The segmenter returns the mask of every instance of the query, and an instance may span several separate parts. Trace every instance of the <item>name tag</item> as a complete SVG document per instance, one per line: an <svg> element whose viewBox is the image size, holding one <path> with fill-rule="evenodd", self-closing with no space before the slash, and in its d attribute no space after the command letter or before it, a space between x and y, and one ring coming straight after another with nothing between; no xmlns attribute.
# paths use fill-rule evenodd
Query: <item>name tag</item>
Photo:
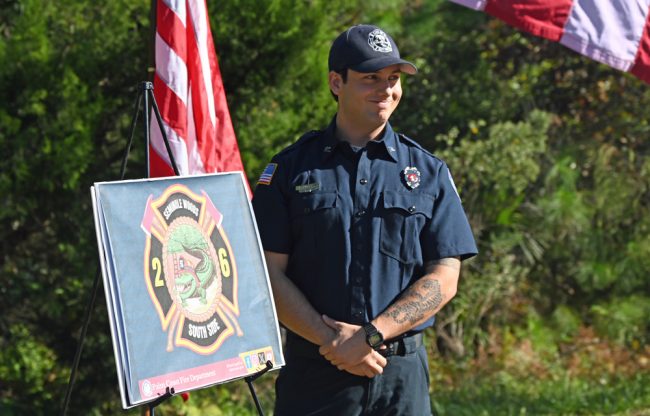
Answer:
<svg viewBox="0 0 650 416"><path fill-rule="evenodd" d="M311 183L309 184L301 185L297 185L294 189L299 193L308 193L320 189L320 184L318 183Z"/></svg>

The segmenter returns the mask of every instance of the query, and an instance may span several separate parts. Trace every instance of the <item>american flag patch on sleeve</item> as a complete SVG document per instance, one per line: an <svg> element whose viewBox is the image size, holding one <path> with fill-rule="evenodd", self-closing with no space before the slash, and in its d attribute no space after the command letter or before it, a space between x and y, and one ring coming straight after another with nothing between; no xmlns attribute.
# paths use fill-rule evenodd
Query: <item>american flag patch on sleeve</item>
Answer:
<svg viewBox="0 0 650 416"><path fill-rule="evenodd" d="M270 185L274 174L278 165L275 163L271 163L266 166L266 167L258 180L257 184L268 185Z"/></svg>

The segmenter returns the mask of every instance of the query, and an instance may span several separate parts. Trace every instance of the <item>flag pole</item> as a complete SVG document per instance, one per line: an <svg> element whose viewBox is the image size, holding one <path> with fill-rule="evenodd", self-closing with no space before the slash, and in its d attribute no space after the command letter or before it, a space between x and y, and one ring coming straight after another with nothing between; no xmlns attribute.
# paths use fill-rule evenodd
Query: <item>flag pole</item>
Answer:
<svg viewBox="0 0 650 416"><path fill-rule="evenodd" d="M152 85L155 71L155 42L157 18L157 0L151 0L149 36L148 46L147 71L146 78L153 89ZM145 150L145 178L150 178L150 126L146 124L150 122L150 114L149 91L144 91L144 116L145 124L144 128L145 144L144 142ZM146 90L146 86L142 87Z"/></svg>
<svg viewBox="0 0 650 416"><path fill-rule="evenodd" d="M150 15L150 21L148 49L147 60L146 75L146 79L151 82L153 82L155 71L155 39L156 35L157 13L157 0L151 0Z"/></svg>

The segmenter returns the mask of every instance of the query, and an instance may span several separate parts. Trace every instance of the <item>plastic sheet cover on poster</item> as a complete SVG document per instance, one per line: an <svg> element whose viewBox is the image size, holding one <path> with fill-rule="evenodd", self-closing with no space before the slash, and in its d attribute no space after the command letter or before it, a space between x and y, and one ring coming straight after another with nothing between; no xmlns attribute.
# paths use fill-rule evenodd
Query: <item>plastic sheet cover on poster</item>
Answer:
<svg viewBox="0 0 650 416"><path fill-rule="evenodd" d="M123 408L128 408L157 399L171 386L178 393L245 377L258 371L270 360L274 369L284 365L278 324L262 250L243 174L235 172L199 176L96 183L91 189L100 259Z"/></svg>

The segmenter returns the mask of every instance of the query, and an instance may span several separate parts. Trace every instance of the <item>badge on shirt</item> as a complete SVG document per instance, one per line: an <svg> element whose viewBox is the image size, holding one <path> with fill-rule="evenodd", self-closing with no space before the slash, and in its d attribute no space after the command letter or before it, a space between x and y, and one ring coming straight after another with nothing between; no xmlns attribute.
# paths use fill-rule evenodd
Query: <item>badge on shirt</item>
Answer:
<svg viewBox="0 0 650 416"><path fill-rule="evenodd" d="M260 185L270 185L274 174L276 170L278 165L275 163L269 163L264 170L258 180L257 184Z"/></svg>
<svg viewBox="0 0 650 416"><path fill-rule="evenodd" d="M417 188L420 184L420 174L419 170L415 167L407 167L403 170L404 179L406 183L409 188L413 189Z"/></svg>

